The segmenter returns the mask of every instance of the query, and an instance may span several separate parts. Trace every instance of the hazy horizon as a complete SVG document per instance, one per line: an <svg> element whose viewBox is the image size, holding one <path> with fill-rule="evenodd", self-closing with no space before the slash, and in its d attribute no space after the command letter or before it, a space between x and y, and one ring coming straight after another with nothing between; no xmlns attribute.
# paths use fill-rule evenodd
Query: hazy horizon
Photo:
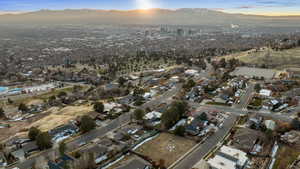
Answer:
<svg viewBox="0 0 300 169"><path fill-rule="evenodd" d="M160 8L141 9L138 8L134 9L110 9L84 8L74 8L56 9L48 9L44 8L46 9L33 10L27 11L1 11L0 9L0 15L14 14L15 15L29 13L33 12L46 11L56 11L75 10L90 10L109 11L116 11L127 12L140 10L143 11L148 11L157 9L166 10L171 10L175 11L181 9L206 9L208 10L221 12L229 14L237 14L248 15L267 16L300 16L300 12L298 13L287 13L283 15L284 14L276 13L265 13L267 14L261 13L251 13L241 12L227 11L220 9L201 8Z"/></svg>
<svg viewBox="0 0 300 169"><path fill-rule="evenodd" d="M57 0L50 0L42 2L37 0L2 0L0 3L0 14L29 12L42 10L45 9L51 10L80 9L114 10L124 10L149 9L157 8L164 9L196 8L203 8L220 11L228 13L234 13L255 15L278 16L296 15L300 15L300 1L294 0L276 0L272 1L264 0L247 0L249 1L229 0L225 3L220 0L205 1L187 0L185 1L173 0L114 0L113 2L109 1L97 0L88 0L84 1L74 0L65 0L61 1Z"/></svg>

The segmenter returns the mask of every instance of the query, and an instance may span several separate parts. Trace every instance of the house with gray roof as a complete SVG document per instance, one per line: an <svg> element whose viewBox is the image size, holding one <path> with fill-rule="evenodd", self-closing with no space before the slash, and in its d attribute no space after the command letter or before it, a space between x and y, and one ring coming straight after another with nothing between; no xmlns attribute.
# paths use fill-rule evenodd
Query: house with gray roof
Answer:
<svg viewBox="0 0 300 169"><path fill-rule="evenodd" d="M100 145L96 145L92 146L86 149L80 151L80 153L92 153L95 159L95 163L98 164L99 164L104 161L108 159L108 148Z"/></svg>
<svg viewBox="0 0 300 169"><path fill-rule="evenodd" d="M136 158L123 165L115 169L152 169L152 167L150 163L144 160L139 158Z"/></svg>

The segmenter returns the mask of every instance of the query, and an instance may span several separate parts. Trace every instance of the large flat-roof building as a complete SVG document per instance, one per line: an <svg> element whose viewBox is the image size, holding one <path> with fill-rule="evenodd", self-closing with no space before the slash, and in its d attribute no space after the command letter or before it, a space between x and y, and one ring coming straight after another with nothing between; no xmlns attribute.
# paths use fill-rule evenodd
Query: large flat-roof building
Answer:
<svg viewBox="0 0 300 169"><path fill-rule="evenodd" d="M274 78L275 75L277 71L273 69L265 69L259 68L243 67L238 67L230 74L233 76L244 76L249 78L256 77L260 77L258 78L264 77L266 79L270 79Z"/></svg>
<svg viewBox="0 0 300 169"><path fill-rule="evenodd" d="M240 150L227 146L222 146L221 148L214 158L208 160L208 163L212 169L242 169L247 165L248 159L247 154L244 152Z"/></svg>

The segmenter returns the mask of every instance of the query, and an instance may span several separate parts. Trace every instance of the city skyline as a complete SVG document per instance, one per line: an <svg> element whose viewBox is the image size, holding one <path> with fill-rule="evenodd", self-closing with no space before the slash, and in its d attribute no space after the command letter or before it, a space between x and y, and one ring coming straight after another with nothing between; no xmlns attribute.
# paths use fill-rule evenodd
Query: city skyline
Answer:
<svg viewBox="0 0 300 169"><path fill-rule="evenodd" d="M96 0L88 0L84 1L76 0L31 0L2 0L0 3L0 14L7 13L14 13L32 11L36 11L44 9L54 10L73 9L93 9L116 10L150 9L153 8L174 9L183 8L205 8L231 13L255 14L256 15L300 15L300 1L294 0L229 0L225 3L221 0L213 0L208 2L201 0L188 0L184 1L174 0L116 0L112 1Z"/></svg>

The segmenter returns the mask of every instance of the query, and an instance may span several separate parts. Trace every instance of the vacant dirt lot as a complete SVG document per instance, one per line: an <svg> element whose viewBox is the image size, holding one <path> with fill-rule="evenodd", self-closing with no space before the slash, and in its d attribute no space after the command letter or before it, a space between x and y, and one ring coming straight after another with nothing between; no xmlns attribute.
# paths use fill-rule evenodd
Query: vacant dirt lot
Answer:
<svg viewBox="0 0 300 169"><path fill-rule="evenodd" d="M167 168L169 166L178 159L185 153L193 147L196 143L193 141L186 139L185 138L172 135L173 134L162 133L156 138L146 143L137 149L136 151L151 158L153 160L157 162L162 158L165 162Z"/></svg>
<svg viewBox="0 0 300 169"><path fill-rule="evenodd" d="M54 128L67 123L71 120L75 119L76 117L84 115L93 110L92 106L84 105L80 106L69 106L61 109L54 107L47 111L51 111L52 113L45 117L33 123L29 126L29 128L33 126L37 127L41 130L43 131L47 131Z"/></svg>
<svg viewBox="0 0 300 169"><path fill-rule="evenodd" d="M24 127L24 126L28 126L30 124L27 122L21 121L19 122L12 122L8 123L12 126L9 128L0 128L0 143L5 141L16 136L20 136L21 137L25 136L25 137L27 136L27 132L25 132Z"/></svg>

